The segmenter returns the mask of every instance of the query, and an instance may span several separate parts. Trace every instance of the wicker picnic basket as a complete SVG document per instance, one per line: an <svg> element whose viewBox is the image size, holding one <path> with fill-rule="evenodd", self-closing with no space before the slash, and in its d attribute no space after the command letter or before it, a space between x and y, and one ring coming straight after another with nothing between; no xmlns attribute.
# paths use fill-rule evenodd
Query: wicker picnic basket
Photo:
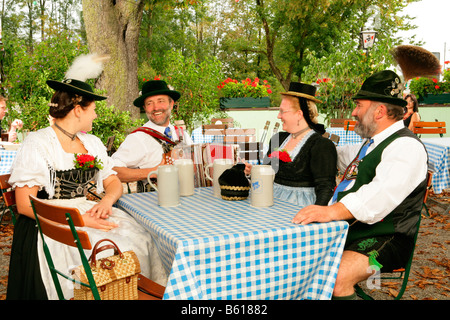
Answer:
<svg viewBox="0 0 450 320"><path fill-rule="evenodd" d="M138 300L138 275L140 272L140 266L139 261L136 255L133 251L126 251L122 253L115 243L108 239L103 239L96 243L92 251L89 261L94 279L96 283L100 296L102 300ZM94 300L91 288L79 285L74 286L74 300ZM89 283L83 266L79 266L73 272L74 278L85 283ZM108 249L114 249L114 255L100 259L96 259L97 254ZM99 247L99 244L106 241L113 243Z"/></svg>

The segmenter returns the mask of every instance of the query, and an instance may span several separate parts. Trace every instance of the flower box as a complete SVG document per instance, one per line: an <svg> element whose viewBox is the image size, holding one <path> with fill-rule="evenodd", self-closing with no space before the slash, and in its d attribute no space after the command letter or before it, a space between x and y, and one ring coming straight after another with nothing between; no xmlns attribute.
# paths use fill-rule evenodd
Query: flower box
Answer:
<svg viewBox="0 0 450 320"><path fill-rule="evenodd" d="M424 96L420 96L417 101L421 104L443 104L450 103L450 93L444 93L440 94L425 94Z"/></svg>
<svg viewBox="0 0 450 320"><path fill-rule="evenodd" d="M239 108L243 109L244 108L266 108L270 107L270 98L268 97L254 98L249 97L235 98L227 98L223 97L225 98L220 98L220 106L222 109Z"/></svg>

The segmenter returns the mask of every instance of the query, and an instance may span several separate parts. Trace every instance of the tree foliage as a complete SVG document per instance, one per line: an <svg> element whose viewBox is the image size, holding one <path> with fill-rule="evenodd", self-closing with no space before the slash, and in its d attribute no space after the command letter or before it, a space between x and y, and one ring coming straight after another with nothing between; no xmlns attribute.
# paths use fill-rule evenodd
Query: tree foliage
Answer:
<svg viewBox="0 0 450 320"><path fill-rule="evenodd" d="M319 110L327 119L336 118L350 118L351 112L355 105L352 98L357 92L366 78L374 72L381 71L390 67L393 63L393 59L389 52L394 44L390 38L385 39L380 39L374 47L366 51L362 49L358 49L358 43L350 39L342 44L339 49L325 56L319 58L311 51L307 50L305 54L305 60L309 62L305 68L305 82L314 84L318 87L317 94L318 98L323 102L317 105Z"/></svg>
<svg viewBox="0 0 450 320"><path fill-rule="evenodd" d="M223 76L221 69L222 64L215 57L207 57L199 62L196 56L186 57L179 51L173 51L168 57L165 68L164 77L174 88L182 94L174 109L173 116L174 120L184 120L187 128L192 129L195 121L207 121L211 116L220 113L217 92L217 85L221 80Z"/></svg>
<svg viewBox="0 0 450 320"><path fill-rule="evenodd" d="M99 81L91 84L105 90L110 99L106 104L122 110L129 110L134 116L137 111L132 105L144 80L159 76L183 94L174 113L174 119L184 119L189 128L196 121L203 121L220 113L218 99L220 93L217 87L225 78L241 79L252 78L266 79L272 86L271 102L273 106L278 105L279 93L287 89L291 81L315 82L319 79L331 79L319 84L323 110L327 115L344 114L353 102L348 98L371 72L391 64L387 49L399 43L395 35L397 31L412 28L408 17L401 16L401 9L416 0L132 0L38 0L1 0L7 10L2 10L2 24L6 50L3 63L2 85L16 109L20 106L23 118L30 109L28 125L38 127L46 123L46 118L31 111L46 112L46 101L50 93L44 81L49 78L62 79L65 71L74 57L88 50L87 43L89 37L89 50L110 54L112 58ZM364 28L375 29L378 33L376 47L365 56L360 48L359 33ZM86 36L84 25L90 30Z"/></svg>

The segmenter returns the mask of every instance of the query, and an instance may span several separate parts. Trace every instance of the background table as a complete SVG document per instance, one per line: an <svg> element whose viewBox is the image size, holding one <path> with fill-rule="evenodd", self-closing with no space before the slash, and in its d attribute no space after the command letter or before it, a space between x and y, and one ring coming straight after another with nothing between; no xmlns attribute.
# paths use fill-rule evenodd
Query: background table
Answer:
<svg viewBox="0 0 450 320"><path fill-rule="evenodd" d="M11 167L17 153L17 151L9 151L1 149L0 150L0 174L6 174L10 173Z"/></svg>
<svg viewBox="0 0 450 320"><path fill-rule="evenodd" d="M223 143L223 136L221 135L203 135L202 128L200 127L201 128L197 128L192 131L191 137L194 143Z"/></svg>
<svg viewBox="0 0 450 320"><path fill-rule="evenodd" d="M157 206L157 192L127 194L122 196L117 203L118 207L128 212L149 231L156 244L161 259L169 275L164 299L331 299L348 227L347 222L343 221L308 225L304 226L292 224L291 219L299 210L298 206L276 200L273 207L257 208L250 205L249 199L240 201L226 201L213 196L211 187L195 189L195 195L188 197L181 197L181 203L178 207L164 208Z"/></svg>
<svg viewBox="0 0 450 320"><path fill-rule="evenodd" d="M423 138L421 139L425 146L427 150L429 158L429 168L433 173L432 181L433 191L438 194L442 192L445 188L450 188L449 158L450 152L450 138Z"/></svg>
<svg viewBox="0 0 450 320"><path fill-rule="evenodd" d="M362 143L363 139L357 134L353 131L347 131L342 128L338 127L334 128L335 127L330 127L325 130L331 134L339 135L340 139L338 145L338 146L347 145L351 145L355 144Z"/></svg>

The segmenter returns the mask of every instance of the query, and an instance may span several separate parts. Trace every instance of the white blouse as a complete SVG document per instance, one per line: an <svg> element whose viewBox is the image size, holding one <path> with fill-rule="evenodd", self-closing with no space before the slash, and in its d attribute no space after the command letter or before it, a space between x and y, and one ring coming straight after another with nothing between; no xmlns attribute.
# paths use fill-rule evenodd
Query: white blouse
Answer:
<svg viewBox="0 0 450 320"><path fill-rule="evenodd" d="M55 132L50 126L31 133L27 136L18 152L16 157L12 165L11 174L9 181L13 188L26 186L30 187L39 186L39 190L45 189L51 199L54 195L55 171L73 169L75 157L73 153L68 153L64 151L57 137ZM103 180L112 174L117 174L112 169L113 163L107 154L106 148L100 139L94 135L82 133L77 133L77 135L90 155L95 156L102 161L103 169L100 170L96 180L97 188L97 192L103 192Z"/></svg>

